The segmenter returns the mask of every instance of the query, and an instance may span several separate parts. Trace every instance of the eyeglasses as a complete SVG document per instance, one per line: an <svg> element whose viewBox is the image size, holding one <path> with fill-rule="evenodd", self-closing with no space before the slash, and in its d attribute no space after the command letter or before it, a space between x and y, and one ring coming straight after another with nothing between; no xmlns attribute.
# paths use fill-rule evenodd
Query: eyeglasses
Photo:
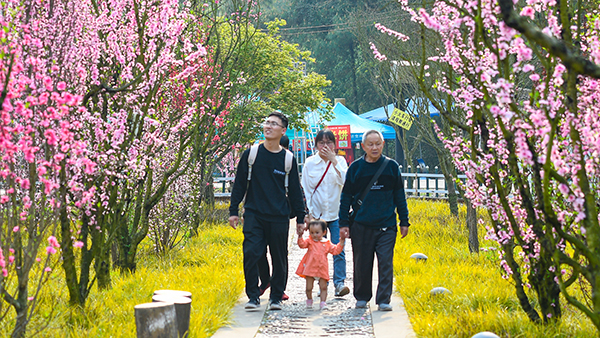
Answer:
<svg viewBox="0 0 600 338"><path fill-rule="evenodd" d="M283 128L284 127L280 124L274 121L270 121L266 120L268 121L263 122L263 126L267 126L274 127L278 126Z"/></svg>
<svg viewBox="0 0 600 338"><path fill-rule="evenodd" d="M326 146L326 145L330 147L334 146L335 143L331 141L326 142L322 141L317 142L317 145L320 146Z"/></svg>

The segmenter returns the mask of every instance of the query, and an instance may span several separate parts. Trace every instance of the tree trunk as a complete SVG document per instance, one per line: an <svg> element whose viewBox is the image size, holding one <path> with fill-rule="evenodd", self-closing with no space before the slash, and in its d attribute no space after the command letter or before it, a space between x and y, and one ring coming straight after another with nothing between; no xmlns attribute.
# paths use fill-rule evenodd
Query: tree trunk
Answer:
<svg viewBox="0 0 600 338"><path fill-rule="evenodd" d="M456 217L458 217L458 194L455 187L453 177L449 175L444 174L445 183L447 188L448 194L448 202L450 210L451 213Z"/></svg>
<svg viewBox="0 0 600 338"><path fill-rule="evenodd" d="M91 287L90 282L90 270L93 259L93 248L88 248L88 238L90 229L89 224L89 217L84 214L82 221L80 236L81 236L81 241L85 244L81 249L82 251L80 261L79 292L80 296L80 305L84 306ZM92 242L92 246L94 245Z"/></svg>
<svg viewBox="0 0 600 338"><path fill-rule="evenodd" d="M128 250L124 258L124 265L121 266L121 270L125 272L129 272L133 273L136 269L136 259L137 249L142 240L147 236L149 228L149 215L151 211L155 204L148 204L148 203L144 205L142 213L138 224L134 224L133 227L134 229L138 229L138 231L132 234L129 239Z"/></svg>
<svg viewBox="0 0 600 338"><path fill-rule="evenodd" d="M27 286L29 277L29 273L27 271L23 271L18 277L19 286L17 290L17 297L14 301L13 306L16 312L16 321L15 326L11 335L11 338L20 338L25 337L28 322L29 322L27 314L29 308L28 303L28 293Z"/></svg>
<svg viewBox="0 0 600 338"><path fill-rule="evenodd" d="M561 317L562 313L559 300L560 292L559 286L555 281L555 274L549 269L555 265L552 265L551 256L547 251L542 248L540 254L540 261L536 264L532 265L532 270L530 280L538 296L539 303L544 323L557 320Z"/></svg>
<svg viewBox="0 0 600 338"><path fill-rule="evenodd" d="M126 263L122 268L123 271L134 273L136 269L136 262L137 244L132 244L126 257Z"/></svg>
<svg viewBox="0 0 600 338"><path fill-rule="evenodd" d="M467 211L466 221L468 230L468 236L469 249L470 253L479 253L479 248L477 216L477 210L473 206L469 199L465 198Z"/></svg>
<svg viewBox="0 0 600 338"><path fill-rule="evenodd" d="M28 231L32 235L28 239L26 248L23 245L22 231L15 233L13 245L15 260L13 263L18 269L15 269L17 277L17 288L14 296L9 294L5 284L7 280L3 280L0 286L0 290L2 290L4 300L13 306L16 312L16 320L14 329L11 337L25 337L27 325L29 321L27 314L29 308L28 291L30 272L32 267L31 260L36 256L30 257L31 254L36 252L31 250L30 244L39 247L42 234L44 234L46 229L45 224L54 220L47 219L43 219L46 215L42 215L37 226L32 226ZM16 216L17 211L15 207L12 216L8 218L14 221L18 219Z"/></svg>
<svg viewBox="0 0 600 338"><path fill-rule="evenodd" d="M61 235L62 261L62 265L65 275L65 279L69 295L69 303L72 305L80 305L82 302L80 295L78 281L77 272L75 266L75 258L73 250L73 245L70 221L67 214L67 188L66 175L64 167L65 164L63 159L61 170L59 174L61 183L59 191L60 191L60 200L61 206L59 212Z"/></svg>
<svg viewBox="0 0 600 338"><path fill-rule="evenodd" d="M449 155L442 151L437 151L438 157L440 161L440 168L444 177L446 188L448 192L448 202L451 213L456 217L458 217L458 195L455 188L454 177L453 173L455 172L451 159L447 158Z"/></svg>
<svg viewBox="0 0 600 338"><path fill-rule="evenodd" d="M11 338L21 338L25 337L27 324L28 323L27 316L27 307L21 307L16 311L17 313L16 321L15 326L11 335Z"/></svg>
<svg viewBox="0 0 600 338"><path fill-rule="evenodd" d="M212 180L212 176L208 176L208 181L210 182L206 182L203 186L205 186L204 193L203 192L204 198L204 206L209 208L210 210L214 210L215 206L215 202L214 189Z"/></svg>
<svg viewBox="0 0 600 338"><path fill-rule="evenodd" d="M71 235L69 223L67 219L66 225L61 214L61 237L62 259L62 265L65 275L65 280L69 294L69 303L72 305L81 305L82 301L79 289L79 285L77 276L77 272L75 268L75 258L73 250L72 241L70 237Z"/></svg>
<svg viewBox="0 0 600 338"><path fill-rule="evenodd" d="M105 232L101 232L98 230L92 230L92 240L95 246L94 251L94 256L95 260L94 264L94 268L99 289L105 290L110 288L111 279L110 276L110 250L109 245L106 240L106 236Z"/></svg>
<svg viewBox="0 0 600 338"><path fill-rule="evenodd" d="M102 290L109 289L111 285L110 266L110 251L105 249L106 250L101 250L101 255L96 257L96 263L94 267L96 273L98 288Z"/></svg>
<svg viewBox="0 0 600 338"><path fill-rule="evenodd" d="M519 268L519 264L515 262L513 252L515 246L511 239L507 244L503 244L502 247L505 252L504 257L508 265L512 271L512 278L513 278L517 296L519 300L521 307L527 315L530 320L535 323L541 322L541 318L535 309L532 305L524 289L522 276Z"/></svg>
<svg viewBox="0 0 600 338"><path fill-rule="evenodd" d="M196 200L193 206L193 212L191 228L191 236L196 236L198 233L198 228L202 219L202 193L197 193L196 196L195 200Z"/></svg>
<svg viewBox="0 0 600 338"><path fill-rule="evenodd" d="M131 236L128 230L128 226L120 226L119 237L118 241L117 260L117 264L116 264L121 271L129 270L128 264L130 251L131 251Z"/></svg>

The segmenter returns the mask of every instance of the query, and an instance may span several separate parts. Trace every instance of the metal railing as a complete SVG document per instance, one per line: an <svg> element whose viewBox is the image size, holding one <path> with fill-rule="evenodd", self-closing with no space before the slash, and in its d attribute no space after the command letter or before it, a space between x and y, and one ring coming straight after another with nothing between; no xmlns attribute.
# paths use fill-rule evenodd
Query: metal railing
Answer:
<svg viewBox="0 0 600 338"><path fill-rule="evenodd" d="M402 173L405 184L405 192L408 197L446 198L448 197L448 191L446 187L446 182L443 174L417 173ZM458 179L465 180L467 176L463 175L457 175Z"/></svg>
<svg viewBox="0 0 600 338"><path fill-rule="evenodd" d="M231 190L235 177L217 177L213 179L213 185L215 188L215 198L230 198L231 196Z"/></svg>
<svg viewBox="0 0 600 338"><path fill-rule="evenodd" d="M448 193L444 176L441 174L419 173L401 173L405 183L405 192L408 197L442 198L448 198ZM231 195L231 190L234 179L234 177L218 177L213 179L213 183L215 188L215 198L229 198ZM462 180L466 179L466 175L458 175L458 178Z"/></svg>

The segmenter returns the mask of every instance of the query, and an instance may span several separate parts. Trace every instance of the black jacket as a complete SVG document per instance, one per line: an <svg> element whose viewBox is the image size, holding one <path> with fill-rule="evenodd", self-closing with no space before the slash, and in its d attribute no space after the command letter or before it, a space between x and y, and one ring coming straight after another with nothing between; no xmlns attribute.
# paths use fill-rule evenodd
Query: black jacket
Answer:
<svg viewBox="0 0 600 338"><path fill-rule="evenodd" d="M231 197L230 216L237 216L239 205L245 196L244 208L268 218L279 218L284 215L286 219L290 214L290 204L299 220L303 221L305 214L305 209L295 157L292 162L292 167L289 173L289 181L288 185L289 203L286 197L285 181L285 150L275 153L271 153L261 143L252 170L251 180L247 182L248 172L248 162L249 150L244 151L238 165Z"/></svg>
<svg viewBox="0 0 600 338"><path fill-rule="evenodd" d="M397 215L401 226L409 226L409 220L403 180L397 162L390 159L386 167L371 188L355 217L354 221L363 225L370 227L383 228L397 225ZM356 202L384 160L384 155L376 163L369 163L363 157L353 162L348 169L344 186L341 194L340 209L339 213L340 227L348 227L349 212L350 206Z"/></svg>

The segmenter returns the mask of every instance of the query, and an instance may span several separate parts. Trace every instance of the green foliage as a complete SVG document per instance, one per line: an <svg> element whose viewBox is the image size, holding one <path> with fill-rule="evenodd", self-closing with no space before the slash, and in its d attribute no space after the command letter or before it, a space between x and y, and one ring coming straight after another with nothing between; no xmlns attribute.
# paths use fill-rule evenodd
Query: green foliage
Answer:
<svg viewBox="0 0 600 338"><path fill-rule="evenodd" d="M398 241L396 248L395 267L396 287L403 299L415 332L421 337L469 337L481 331L491 331L502 337L591 337L597 335L596 329L588 319L561 300L564 311L561 320L547 325L537 325L531 322L521 308L513 290L512 280L506 280L501 277L497 252L492 250L478 254L469 254L467 243L467 230L464 226L465 208L461 207L459 218L455 218L451 215L446 203L409 200L412 226L408 237ZM433 296L428 293L432 288L441 286L449 289L453 294L440 296ZM427 263L419 262L409 258L412 253L421 252L428 256ZM486 249L496 244L481 238L480 240ZM486 229L480 229L480 233L484 233Z"/></svg>
<svg viewBox="0 0 600 338"><path fill-rule="evenodd" d="M314 59L310 57L310 52L302 51L299 46L282 40L279 35L279 27L286 24L282 19L267 23L268 29L266 33L250 27L248 33L251 38L244 44L240 46L239 55L232 73L231 79L237 77L238 81L233 83L232 90L238 93L242 98L234 109L241 110L252 110L257 117L262 119L275 109L281 110L290 120L291 126L304 126L304 114L309 110L317 110L326 99L322 89L330 84L323 75L312 72L305 72L304 65L314 63ZM227 27L223 27L223 36L228 36ZM256 133L262 132L262 128L257 124Z"/></svg>
<svg viewBox="0 0 600 338"><path fill-rule="evenodd" d="M68 306L68 296L61 273L54 273L47 289L40 300L40 316L35 317L30 327L30 333L49 325L40 333L39 337L135 337L134 305L150 302L153 292L160 289L186 290L192 292L191 332L190 337L209 337L220 327L228 322L231 309L241 294L243 287L243 279L241 253L242 234L241 230L234 230L222 223L204 226L197 236L185 242L179 250L173 250L162 256L152 255L152 241L143 241L137 271L133 274L125 273L114 276L112 289L99 291L96 287L92 290L86 308ZM7 317L0 324L0 336L8 336L14 324Z"/></svg>
<svg viewBox="0 0 600 338"><path fill-rule="evenodd" d="M289 25L281 30L282 39L297 44L303 49L311 51L312 56L316 59L316 63L308 65L310 70L326 75L328 79L332 81L332 85L326 89L326 95L330 98L346 98L347 106L357 113L365 112L391 102L380 103L377 99L376 89L371 80L372 57L370 51L359 44L357 40L357 36L360 25L373 27L374 22L386 22L395 18L396 14L388 11L389 0L381 0L360 1L354 0L266 0L263 5L266 21L278 18L284 18Z"/></svg>

